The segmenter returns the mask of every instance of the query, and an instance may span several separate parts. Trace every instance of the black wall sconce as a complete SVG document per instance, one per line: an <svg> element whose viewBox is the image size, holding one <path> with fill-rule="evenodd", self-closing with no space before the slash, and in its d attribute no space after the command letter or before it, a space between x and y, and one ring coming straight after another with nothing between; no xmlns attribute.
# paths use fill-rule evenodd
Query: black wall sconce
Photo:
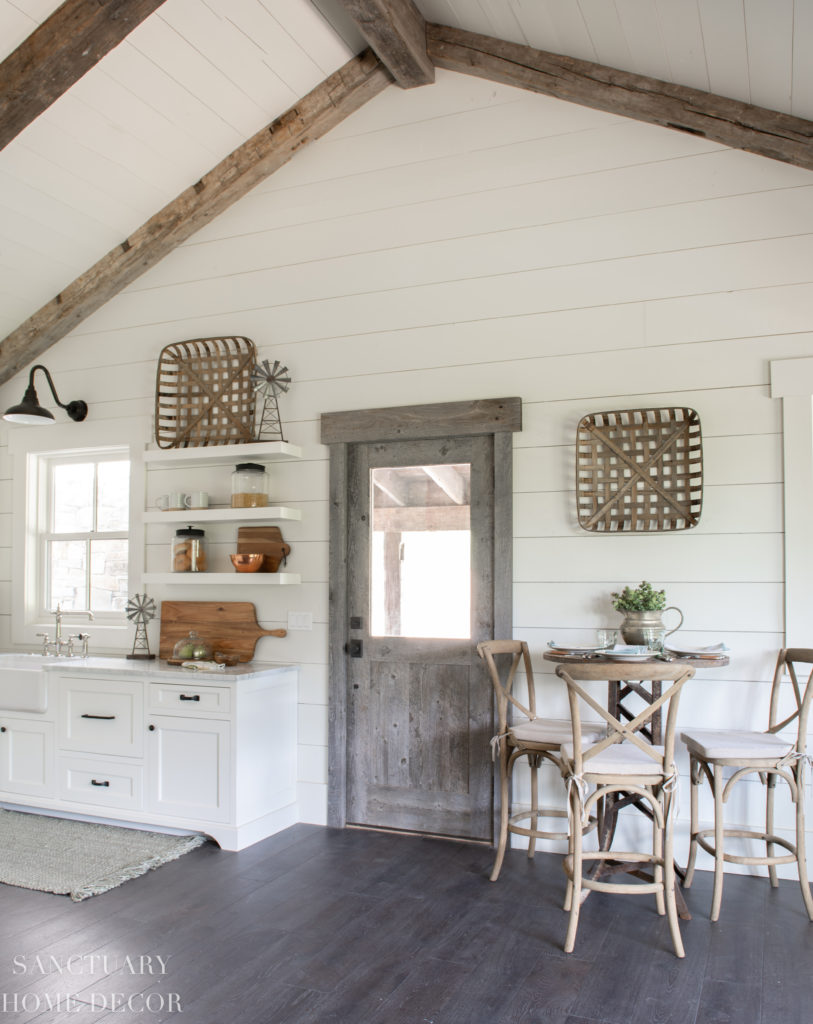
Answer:
<svg viewBox="0 0 813 1024"><path fill-rule="evenodd" d="M9 422L27 425L48 425L55 421L51 412L40 405L34 385L34 375L37 370L41 370L45 375L54 399L59 407L65 409L72 420L79 422L86 418L88 411L87 403L82 400L77 400L64 404L60 401L47 368L39 363L31 368L28 385L21 403L10 408L3 414L3 419Z"/></svg>

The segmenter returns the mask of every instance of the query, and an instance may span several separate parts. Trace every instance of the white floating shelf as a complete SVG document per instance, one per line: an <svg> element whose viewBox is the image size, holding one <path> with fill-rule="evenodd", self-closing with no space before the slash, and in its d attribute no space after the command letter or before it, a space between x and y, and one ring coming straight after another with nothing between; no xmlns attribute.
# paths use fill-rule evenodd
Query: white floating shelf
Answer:
<svg viewBox="0 0 813 1024"><path fill-rule="evenodd" d="M141 580L145 583L194 586L211 584L224 585L232 584L265 586L270 585L293 585L302 583L300 574L283 572L271 573L240 573L236 572L162 573L144 573Z"/></svg>
<svg viewBox="0 0 813 1024"><path fill-rule="evenodd" d="M144 451L144 462L153 465L162 464L168 466L186 465L193 466L212 466L230 462L237 463L249 461L281 461L302 459L302 447L285 441L270 441L247 444L212 446L171 449L149 449Z"/></svg>
<svg viewBox="0 0 813 1024"><path fill-rule="evenodd" d="M193 524L207 522L248 522L278 520L302 521L302 510L281 506L266 506L254 508L236 508L226 507L199 509L167 510L169 511L153 510L144 511L143 523L179 523Z"/></svg>

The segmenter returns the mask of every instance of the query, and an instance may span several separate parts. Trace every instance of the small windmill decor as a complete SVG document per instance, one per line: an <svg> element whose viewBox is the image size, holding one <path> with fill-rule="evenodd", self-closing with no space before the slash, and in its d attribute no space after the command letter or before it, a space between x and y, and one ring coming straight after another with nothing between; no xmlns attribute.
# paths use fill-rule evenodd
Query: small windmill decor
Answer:
<svg viewBox="0 0 813 1024"><path fill-rule="evenodd" d="M284 440L278 402L279 395L288 391L291 381L288 369L277 360L272 364L266 359L254 365L250 376L251 384L257 397L258 422L257 440ZM262 407L258 401L262 396Z"/></svg>
<svg viewBox="0 0 813 1024"><path fill-rule="evenodd" d="M145 594L136 593L129 600L126 606L126 612L127 618L135 623L136 631L132 652L127 655L127 659L154 659L157 655L150 653L147 632L147 623L153 619L156 613L156 605L154 600Z"/></svg>

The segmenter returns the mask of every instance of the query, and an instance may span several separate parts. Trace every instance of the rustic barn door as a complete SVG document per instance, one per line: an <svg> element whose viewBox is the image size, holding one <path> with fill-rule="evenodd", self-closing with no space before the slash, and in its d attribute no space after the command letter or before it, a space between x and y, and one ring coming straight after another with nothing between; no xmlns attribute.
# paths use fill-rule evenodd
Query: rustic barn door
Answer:
<svg viewBox="0 0 813 1024"><path fill-rule="evenodd" d="M490 684L475 650L478 641L510 631L510 487L510 433L481 431L468 436L352 441L331 447L331 649L330 824L397 829L485 841L492 840L494 813L489 741L493 732L493 702Z"/></svg>

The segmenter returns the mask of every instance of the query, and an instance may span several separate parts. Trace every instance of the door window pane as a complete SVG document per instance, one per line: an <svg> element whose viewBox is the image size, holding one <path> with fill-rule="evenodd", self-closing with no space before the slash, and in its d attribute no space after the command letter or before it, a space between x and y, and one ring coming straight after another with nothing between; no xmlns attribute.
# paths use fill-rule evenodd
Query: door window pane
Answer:
<svg viewBox="0 0 813 1024"><path fill-rule="evenodd" d="M471 595L470 464L377 468L371 472L372 538L371 565L371 634L381 636L465 639L470 637Z"/></svg>

